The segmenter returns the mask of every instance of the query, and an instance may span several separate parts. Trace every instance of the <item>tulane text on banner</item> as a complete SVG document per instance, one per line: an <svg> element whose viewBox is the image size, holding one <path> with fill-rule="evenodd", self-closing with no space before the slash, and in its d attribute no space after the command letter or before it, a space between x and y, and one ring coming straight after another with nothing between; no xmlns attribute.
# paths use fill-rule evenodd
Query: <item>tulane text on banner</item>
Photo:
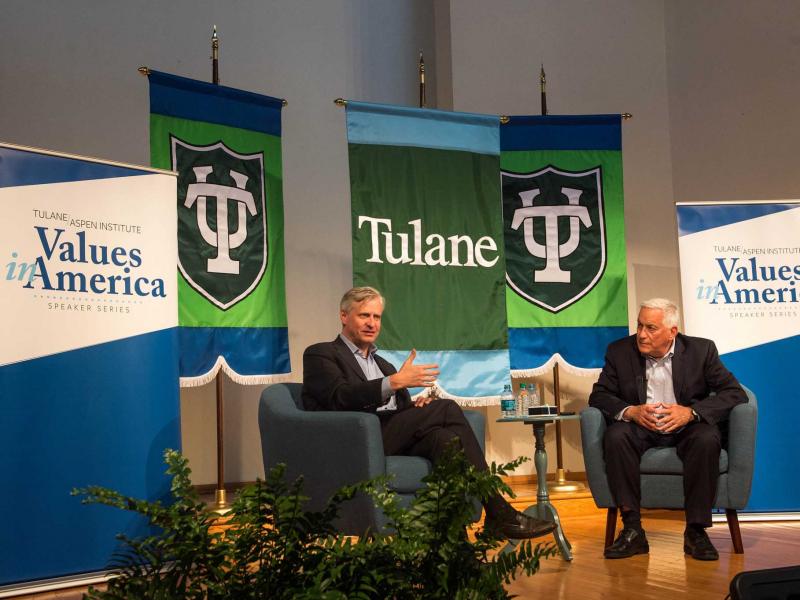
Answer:
<svg viewBox="0 0 800 600"><path fill-rule="evenodd" d="M151 110L150 123L152 165L177 171L180 373L182 386L200 385L211 381L221 367L235 381L246 384L269 383L284 379L290 370L285 295L281 143L281 100L270 97L157 72L149 73Z"/></svg>
<svg viewBox="0 0 800 600"><path fill-rule="evenodd" d="M488 403L499 395L509 376L505 307L504 274L499 179L499 117L349 102L347 110L352 212L354 284L378 287L387 300L380 343L382 355L399 367L413 347L418 351L418 362L439 364L441 373L438 383L443 394L466 404Z"/></svg>
<svg viewBox="0 0 800 600"><path fill-rule="evenodd" d="M593 116L514 116L501 129L501 158L510 360L513 375L532 376L540 374L556 362L579 373L601 368L607 344L628 334L626 257L624 231L620 115L597 115Z"/></svg>

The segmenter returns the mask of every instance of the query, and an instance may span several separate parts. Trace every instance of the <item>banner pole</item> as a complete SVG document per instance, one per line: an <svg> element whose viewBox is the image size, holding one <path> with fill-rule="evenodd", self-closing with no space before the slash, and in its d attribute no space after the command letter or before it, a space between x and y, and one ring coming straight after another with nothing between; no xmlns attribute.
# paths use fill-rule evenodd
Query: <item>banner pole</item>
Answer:
<svg viewBox="0 0 800 600"><path fill-rule="evenodd" d="M216 400L217 442L217 487L215 491L215 498L214 511L224 513L230 509L227 500L227 493L225 487L224 462L224 372L221 368L217 373L215 378ZM212 83L219 86L219 40L216 25L214 25L211 39L212 59Z"/></svg>
<svg viewBox="0 0 800 600"><path fill-rule="evenodd" d="M546 77L542 62L540 72L540 92L541 114L546 116L548 113L547 107L546 88Z"/></svg>
<svg viewBox="0 0 800 600"><path fill-rule="evenodd" d="M217 33L216 25L214 25L211 41L212 53L212 83L219 85L219 41Z"/></svg>
<svg viewBox="0 0 800 600"><path fill-rule="evenodd" d="M216 387L216 410L217 432L217 488L215 491L215 501L214 510L218 512L226 512L229 508L225 486L224 464L224 372L221 368L216 375L215 379Z"/></svg>
<svg viewBox="0 0 800 600"><path fill-rule="evenodd" d="M551 491L566 492L572 492L585 489L585 486L580 482L567 481L563 464L563 440L562 425L561 421L556 421L556 480L548 486ZM542 63L540 69L539 79L540 87L540 97L541 115L546 116L548 113L546 91L546 75ZM557 415L561 413L560 398L560 388L559 365L556 361L553 367L553 380L554 384L553 388L554 400Z"/></svg>
<svg viewBox="0 0 800 600"><path fill-rule="evenodd" d="M419 80L419 108L426 108L425 70L425 66L422 49L420 49L419 54L419 62L418 66Z"/></svg>

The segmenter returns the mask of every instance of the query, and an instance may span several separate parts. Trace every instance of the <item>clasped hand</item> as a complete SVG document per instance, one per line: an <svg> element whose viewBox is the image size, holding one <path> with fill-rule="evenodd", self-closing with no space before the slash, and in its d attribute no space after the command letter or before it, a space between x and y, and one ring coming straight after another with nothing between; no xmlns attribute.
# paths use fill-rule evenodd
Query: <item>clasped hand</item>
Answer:
<svg viewBox="0 0 800 600"><path fill-rule="evenodd" d="M652 431L663 433L671 433L683 427L694 419L690 408L677 404L660 404L647 404L632 406L627 409L624 416L641 426Z"/></svg>
<svg viewBox="0 0 800 600"><path fill-rule="evenodd" d="M389 379L393 390L405 388L422 387L432 387L434 384L439 374L438 365L434 364L413 364L416 357L416 350L412 349L409 355L397 373L391 375ZM432 400L426 396L415 399L415 406L424 406Z"/></svg>

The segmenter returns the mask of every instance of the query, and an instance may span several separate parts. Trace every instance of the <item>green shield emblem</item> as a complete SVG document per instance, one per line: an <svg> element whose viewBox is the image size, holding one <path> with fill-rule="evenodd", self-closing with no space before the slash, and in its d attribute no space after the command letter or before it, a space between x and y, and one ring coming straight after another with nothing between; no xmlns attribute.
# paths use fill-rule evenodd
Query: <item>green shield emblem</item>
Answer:
<svg viewBox="0 0 800 600"><path fill-rule="evenodd" d="M226 310L248 296L259 283L267 265L267 236L263 153L246 155L237 153L222 142L207 146L194 146L171 135L172 169L178 172L178 210L179 270L192 287L220 309Z"/></svg>
<svg viewBox="0 0 800 600"><path fill-rule="evenodd" d="M502 172L503 215L504 221L507 283L515 292L528 301L551 312L556 313L576 302L590 291L600 279L606 266L605 223L602 196L602 173L600 167L580 172L564 171L550 165L538 171L529 173Z"/></svg>

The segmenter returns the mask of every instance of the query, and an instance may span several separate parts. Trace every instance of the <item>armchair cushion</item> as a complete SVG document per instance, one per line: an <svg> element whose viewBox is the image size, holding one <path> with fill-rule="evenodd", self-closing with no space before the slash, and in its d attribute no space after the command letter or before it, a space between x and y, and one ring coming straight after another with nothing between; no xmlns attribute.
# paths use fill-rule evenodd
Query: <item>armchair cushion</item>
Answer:
<svg viewBox="0 0 800 600"><path fill-rule="evenodd" d="M386 473L393 476L389 483L390 488L400 493L414 493L422 487L422 478L426 476L430 473L432 466L430 462L426 459L421 457L405 456L386 456Z"/></svg>
<svg viewBox="0 0 800 600"><path fill-rule="evenodd" d="M755 396L748 388L744 387L749 403L735 406L731 411L728 422L728 445L720 454L720 475L715 504L716 508L743 510L749 498L754 466L755 438L757 423L757 401ZM679 508L683 506L683 495L682 482L683 466L674 448L652 448L645 452L641 461L642 483L642 506L650 508ZM603 445L606 423L603 414L597 409L589 407L581 411L581 429L584 460L589 486L596 504L599 508L611 508L615 505L607 480Z"/></svg>
<svg viewBox="0 0 800 600"><path fill-rule="evenodd" d="M640 467L642 474L665 474L682 476L683 472L683 464L674 448L651 448L646 451L642 457ZM728 469L728 455L727 451L723 449L720 454L719 469L720 473L725 473Z"/></svg>

